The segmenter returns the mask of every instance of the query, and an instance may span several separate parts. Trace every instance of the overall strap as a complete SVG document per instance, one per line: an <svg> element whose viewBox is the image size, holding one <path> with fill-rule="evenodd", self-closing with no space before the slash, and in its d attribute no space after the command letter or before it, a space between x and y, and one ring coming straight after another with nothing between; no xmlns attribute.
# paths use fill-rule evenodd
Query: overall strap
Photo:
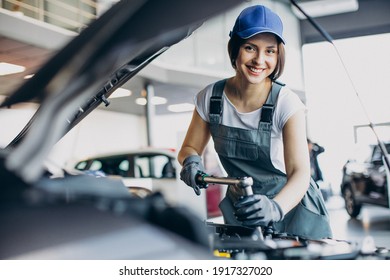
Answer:
<svg viewBox="0 0 390 280"><path fill-rule="evenodd" d="M214 84L212 92L212 96L210 98L210 105L209 112L210 124L214 125L218 125L221 121L221 117L223 109L223 104L222 99L223 91L226 81L226 79L224 79L219 81Z"/></svg>
<svg viewBox="0 0 390 280"><path fill-rule="evenodd" d="M261 114L260 123L267 123L271 124L273 116L274 108L276 104L279 93L281 89L285 84L281 83L277 81L274 81L272 85L271 93L269 95L267 99L265 104L263 105Z"/></svg>
<svg viewBox="0 0 390 280"><path fill-rule="evenodd" d="M226 78L215 83L213 87L212 94L210 98L210 105L209 112L210 124L217 125L221 123L221 117L223 109L223 104L222 100L223 90L226 82ZM271 124L273 115L274 107L276 103L279 93L281 89L285 84L274 80L272 87L271 92L268 97L265 104L263 105L261 115L260 122L263 122Z"/></svg>

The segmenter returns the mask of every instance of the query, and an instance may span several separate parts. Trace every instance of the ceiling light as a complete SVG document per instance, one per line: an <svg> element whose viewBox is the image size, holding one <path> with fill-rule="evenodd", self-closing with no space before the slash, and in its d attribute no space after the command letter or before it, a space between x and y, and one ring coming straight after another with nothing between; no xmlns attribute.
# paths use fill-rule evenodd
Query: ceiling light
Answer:
<svg viewBox="0 0 390 280"><path fill-rule="evenodd" d="M147 102L146 98L140 97L142 98L137 98L135 101L136 104L141 105L143 106L147 104Z"/></svg>
<svg viewBox="0 0 390 280"><path fill-rule="evenodd" d="M113 98L126 97L131 96L132 92L130 90L122 88L117 88L109 97L109 98Z"/></svg>
<svg viewBox="0 0 390 280"><path fill-rule="evenodd" d="M152 99L151 103L154 105L160 105L165 104L167 103L167 99L162 97L154 96ZM143 105L143 106L147 104L147 99L143 97L142 97L135 99L135 103L139 105Z"/></svg>
<svg viewBox="0 0 390 280"><path fill-rule="evenodd" d="M160 105L165 104L167 103L167 99L162 97L157 96L153 96L151 101L153 105Z"/></svg>
<svg viewBox="0 0 390 280"><path fill-rule="evenodd" d="M357 11L359 7L358 0L323 0L305 1L301 1L297 1L297 3L302 9L307 14L312 17L316 17L327 16L337 14ZM292 10L297 17L301 19L307 19L295 6L292 6Z"/></svg>
<svg viewBox="0 0 390 280"><path fill-rule="evenodd" d="M0 62L0 76L1 76L18 73L25 71L27 69L23 66L18 65L2 62Z"/></svg>
<svg viewBox="0 0 390 280"><path fill-rule="evenodd" d="M178 113L183 112L188 112L193 111L195 106L193 104L187 103L181 103L177 104L169 105L167 109L172 112Z"/></svg>

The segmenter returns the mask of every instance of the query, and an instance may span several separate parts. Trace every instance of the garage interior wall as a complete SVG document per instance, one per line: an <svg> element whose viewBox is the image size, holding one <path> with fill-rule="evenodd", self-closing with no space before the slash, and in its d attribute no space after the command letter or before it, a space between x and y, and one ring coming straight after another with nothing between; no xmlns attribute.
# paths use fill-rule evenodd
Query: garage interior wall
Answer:
<svg viewBox="0 0 390 280"><path fill-rule="evenodd" d="M62 139L58 143L53 149L49 157L50 161L60 166L73 167L72 164L76 161L97 154L108 154L136 148L142 147L146 141L145 137L146 135L145 117L141 117L123 113L109 112L101 110L95 110L80 123Z"/></svg>

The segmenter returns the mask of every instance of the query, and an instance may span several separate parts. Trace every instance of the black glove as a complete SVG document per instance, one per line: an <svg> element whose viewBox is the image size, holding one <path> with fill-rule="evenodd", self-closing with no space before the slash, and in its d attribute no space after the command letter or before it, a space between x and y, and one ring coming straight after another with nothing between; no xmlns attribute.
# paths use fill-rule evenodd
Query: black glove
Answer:
<svg viewBox="0 0 390 280"><path fill-rule="evenodd" d="M284 215L282 210L278 203L264 195L257 194L253 195L242 197L234 204L236 210L235 214L238 220L241 221L244 226L267 226L273 222L277 222L283 219Z"/></svg>
<svg viewBox="0 0 390 280"><path fill-rule="evenodd" d="M207 188L207 184L203 184L199 183L197 185L196 178L197 174L200 173L200 174L204 173L204 166L203 166L201 157L197 155L191 155L184 160L182 169L180 173L180 179L185 182L188 186L192 187L197 195L200 195L200 188Z"/></svg>

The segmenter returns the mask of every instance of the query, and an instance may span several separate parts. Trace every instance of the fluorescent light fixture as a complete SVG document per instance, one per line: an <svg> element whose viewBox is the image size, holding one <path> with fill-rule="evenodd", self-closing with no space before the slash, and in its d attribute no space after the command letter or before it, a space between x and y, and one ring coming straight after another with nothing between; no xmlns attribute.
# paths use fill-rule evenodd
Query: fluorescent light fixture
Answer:
<svg viewBox="0 0 390 280"><path fill-rule="evenodd" d="M162 97L157 96L153 96L151 101L153 105L160 105L165 104L167 103L167 99Z"/></svg>
<svg viewBox="0 0 390 280"><path fill-rule="evenodd" d="M337 14L357 11L359 7L358 0L314 0L312 1L297 1L297 3L308 15L312 17L316 17L327 16ZM292 5L292 10L297 17L301 19L305 19L306 18L296 7Z"/></svg>
<svg viewBox="0 0 390 280"><path fill-rule="evenodd" d="M2 76L11 74L20 73L26 70L27 69L23 66L2 62L0 62L0 76Z"/></svg>
<svg viewBox="0 0 390 280"><path fill-rule="evenodd" d="M167 99L162 97L154 96L153 98L152 96L152 101L151 101L153 105L160 105L165 104L167 103ZM143 106L147 104L147 99L143 97L142 97L135 99L135 103L139 105L143 105Z"/></svg>
<svg viewBox="0 0 390 280"><path fill-rule="evenodd" d="M109 97L109 98L113 98L126 97L131 96L132 92L130 90L122 88L119 88L115 90Z"/></svg>
<svg viewBox="0 0 390 280"><path fill-rule="evenodd" d="M144 106L148 103L147 102L146 98L140 97L141 98L137 98L135 101L136 104Z"/></svg>
<svg viewBox="0 0 390 280"><path fill-rule="evenodd" d="M177 104L169 105L167 109L172 112L178 113L185 112L189 112L194 110L195 106L193 104L187 103L181 103Z"/></svg>

